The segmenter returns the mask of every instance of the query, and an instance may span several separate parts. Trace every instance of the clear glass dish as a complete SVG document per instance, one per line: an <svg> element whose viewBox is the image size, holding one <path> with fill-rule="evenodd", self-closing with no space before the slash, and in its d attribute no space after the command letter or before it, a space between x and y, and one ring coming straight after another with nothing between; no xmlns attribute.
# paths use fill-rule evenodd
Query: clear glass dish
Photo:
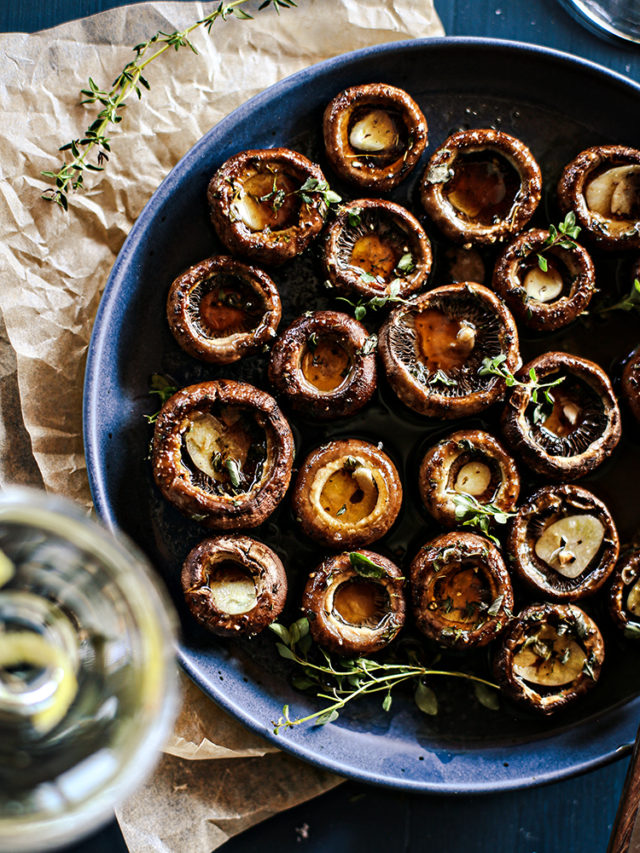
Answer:
<svg viewBox="0 0 640 853"><path fill-rule="evenodd" d="M116 537L65 499L25 489L10 489L0 493L0 851L48 850L80 837L111 817L114 805L128 796L151 771L175 716L177 701L174 610L142 553L124 537Z"/></svg>

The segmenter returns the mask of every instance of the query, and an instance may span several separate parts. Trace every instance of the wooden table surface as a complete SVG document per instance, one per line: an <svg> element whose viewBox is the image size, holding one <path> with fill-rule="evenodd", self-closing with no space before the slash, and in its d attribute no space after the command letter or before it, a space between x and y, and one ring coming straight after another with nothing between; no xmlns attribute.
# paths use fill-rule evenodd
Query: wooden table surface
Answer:
<svg viewBox="0 0 640 853"><path fill-rule="evenodd" d="M224 847L225 853L244 853L298 850L308 853L419 853L601 853L605 851L627 767L627 758L578 778L540 788L497 795L444 798L405 794L348 782L328 794L274 817L232 840ZM434 0L447 34L499 37L548 46L587 58L640 81L640 48L599 38L576 23L556 0ZM123 0L0 0L0 31L33 31L124 4ZM69 849L64 853L123 853L127 850L115 822L90 839Z"/></svg>

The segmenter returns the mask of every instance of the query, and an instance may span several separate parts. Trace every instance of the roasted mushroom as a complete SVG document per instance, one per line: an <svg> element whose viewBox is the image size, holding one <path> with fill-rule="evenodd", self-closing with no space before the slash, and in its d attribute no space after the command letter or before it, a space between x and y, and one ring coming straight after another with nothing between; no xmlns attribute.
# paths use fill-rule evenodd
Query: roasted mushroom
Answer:
<svg viewBox="0 0 640 853"><path fill-rule="evenodd" d="M586 309L595 291L595 268L588 252L572 240L554 243L554 237L547 230L535 229L518 236L503 250L496 263L493 274L492 287L505 301L517 319L530 328L542 331L553 331L567 325Z"/></svg>
<svg viewBox="0 0 640 853"><path fill-rule="evenodd" d="M541 172L530 150L519 140L505 133L489 129L475 129L454 133L431 156L420 187L420 197L423 207L444 235L455 242L472 245L486 245L507 239L524 228L537 208L541 197L542 183Z"/></svg>
<svg viewBox="0 0 640 853"><path fill-rule="evenodd" d="M638 225L640 218L640 150L621 145L605 145L590 148L582 152L565 167L558 184L558 201L563 212L573 211L578 224L599 247L610 250L640 249L640 232Z"/></svg>
<svg viewBox="0 0 640 853"><path fill-rule="evenodd" d="M300 254L321 231L327 210L328 185L320 168L298 152L283 148L262 150L248 150L232 156L215 173L208 186L207 194L211 219L220 240L231 252L268 265L280 264Z"/></svg>
<svg viewBox="0 0 640 853"><path fill-rule="evenodd" d="M403 89L379 83L352 86L338 95L326 107L323 119L324 145L329 162L338 175L351 183L365 188L386 191L398 185L416 165L425 148L427 140L427 123L419 107Z"/></svg>
<svg viewBox="0 0 640 853"><path fill-rule="evenodd" d="M609 610L616 625L623 630L626 638L635 640L640 639L640 549L629 554L619 563L613 575L613 580L609 595Z"/></svg>
<svg viewBox="0 0 640 853"><path fill-rule="evenodd" d="M330 284L340 292L350 295L369 297L392 293L402 296L409 295L424 285L431 269L432 255L429 240L418 220L406 209L392 202L372 199L361 199L342 206L327 232L323 260L326 275Z"/></svg>
<svg viewBox="0 0 640 853"><path fill-rule="evenodd" d="M174 280L169 291L167 302L167 318L172 332L179 345L190 355L205 362L221 364L231 363L257 351L275 338L281 315L280 297L273 281L262 271L226 256L213 256L191 267Z"/></svg>
<svg viewBox="0 0 640 853"><path fill-rule="evenodd" d="M181 579L186 602L197 621L214 633L223 636L246 634L255 635L277 619L284 606L287 592L287 579L285 570L278 556L263 543L244 535L224 535L205 540L191 550L183 565Z"/></svg>
<svg viewBox="0 0 640 853"><path fill-rule="evenodd" d="M622 392L629 408L636 420L640 423L640 348L638 346L625 362L622 374Z"/></svg>
<svg viewBox="0 0 640 853"><path fill-rule="evenodd" d="M378 540L390 529L400 510L402 499L402 486L397 470L387 455L378 447L357 439L336 440L318 448L309 455L300 469L292 497L294 514L306 534L320 543L337 548L355 548Z"/></svg>
<svg viewBox="0 0 640 853"><path fill-rule="evenodd" d="M592 595L600 589L614 570L619 551L619 539L615 524L606 506L591 492L575 485L545 486L536 492L523 504L512 522L506 547L511 566L530 587L557 601L576 601Z"/></svg>
<svg viewBox="0 0 640 853"><path fill-rule="evenodd" d="M613 451L617 445L621 434L620 412L610 381L602 369L591 361L564 352L549 352L537 357L522 368L519 375L523 384L514 387L502 417L503 434L513 450L531 469L544 476L566 480L582 477L600 465ZM536 390L539 384L546 384L557 380L563 380L549 390ZM537 380L531 382L532 370Z"/></svg>
<svg viewBox="0 0 640 853"><path fill-rule="evenodd" d="M484 646L501 633L509 620L514 601L510 578L497 548L484 537L469 533L451 532L439 536L424 545L411 563L410 572L411 594L416 625L421 632L442 645L459 649Z"/></svg>
<svg viewBox="0 0 640 853"><path fill-rule="evenodd" d="M428 450L423 459L419 473L419 487L421 496L426 508L436 520L448 527L452 527L459 523L458 498L462 495L470 495L481 504L490 504L507 514L514 509L518 499L520 488L520 480L515 462L498 441L489 433L478 430L462 430L453 433Z"/></svg>
<svg viewBox="0 0 640 853"><path fill-rule="evenodd" d="M495 676L505 693L516 702L545 715L554 713L573 701L594 686L599 677L604 657L604 643L596 623L576 605L544 604L532 604L523 610L510 624L494 663Z"/></svg>
<svg viewBox="0 0 640 853"><path fill-rule="evenodd" d="M152 461L155 480L164 497L185 514L207 527L218 529L254 527L263 522L274 510L286 492L291 474L294 446L291 430L272 397L251 385L228 380L218 380L189 386L177 392L162 407L155 425L152 448Z"/></svg>
<svg viewBox="0 0 640 853"><path fill-rule="evenodd" d="M315 311L297 319L282 335L273 347L269 367L269 377L278 394L288 402L293 409L308 416L325 420L352 415L368 402L375 391L376 383L375 336L369 336L364 326L346 314L330 311Z"/></svg>
<svg viewBox="0 0 640 853"><path fill-rule="evenodd" d="M403 590L404 577L398 567L391 561L373 552L365 550L357 552L346 552L326 558L309 576L303 596L302 607L310 622L310 632L316 643L331 651L343 656L353 656L373 653L388 645L397 635L405 621L405 604Z"/></svg>
<svg viewBox="0 0 640 853"><path fill-rule="evenodd" d="M479 371L484 358L505 355L504 364L512 371L520 365L517 329L513 318L503 302L484 286L468 282L440 287L421 295L410 305L401 305L392 311L379 333L379 349L387 376L392 387L403 403L419 413L435 417L454 418L478 413L500 399L505 391L504 379L493 375L481 375Z"/></svg>

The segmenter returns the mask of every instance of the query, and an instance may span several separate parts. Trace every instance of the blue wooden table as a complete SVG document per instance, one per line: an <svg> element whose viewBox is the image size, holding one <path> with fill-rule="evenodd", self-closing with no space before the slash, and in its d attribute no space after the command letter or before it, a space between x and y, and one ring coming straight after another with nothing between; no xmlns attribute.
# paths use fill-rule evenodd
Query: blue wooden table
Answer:
<svg viewBox="0 0 640 853"><path fill-rule="evenodd" d="M416 853L429 850L435 853L604 853L627 768L627 758L578 778L527 791L480 797L444 798L404 794L349 782L323 796L276 817L231 840L225 847L225 853L239 853L299 850L309 853L360 853ZM556 0L434 0L447 35L487 36L540 44L582 56L640 81L640 48L601 39L577 24ZM56 25L61 22L125 4L122 0L0 0L0 31L32 31ZM121 853L127 850L115 822L92 838L70 849L66 853Z"/></svg>

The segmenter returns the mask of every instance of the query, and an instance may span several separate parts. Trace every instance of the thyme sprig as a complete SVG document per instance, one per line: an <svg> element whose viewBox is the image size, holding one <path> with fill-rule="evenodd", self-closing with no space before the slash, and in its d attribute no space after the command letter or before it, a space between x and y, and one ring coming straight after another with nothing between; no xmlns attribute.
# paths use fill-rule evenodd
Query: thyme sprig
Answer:
<svg viewBox="0 0 640 853"><path fill-rule="evenodd" d="M425 680L438 676L460 678L497 690L497 685L477 676L462 672L433 669L423 665L414 657L407 663L388 663L364 657L349 659L340 658L334 659L326 650L314 646L309 631L309 621L305 616L295 621L289 628L274 622L270 627L280 640L276 645L280 655L300 667L301 674L293 679L293 685L299 689L313 689L317 698L325 700L325 704L321 709L302 717L292 718L289 705L284 705L280 718L273 722L275 734L279 734L280 730L308 723L318 726L324 725L335 720L346 705L356 699L371 694L383 694L382 708L389 712L392 702L391 692L400 684L414 682L416 686L414 697L416 704L426 714L437 714L437 699Z"/></svg>
<svg viewBox="0 0 640 853"><path fill-rule="evenodd" d="M100 104L102 108L82 137L74 139L59 148L61 152L70 152L72 158L69 162L65 160L57 171L43 171L41 175L55 182L55 187L48 188L41 196L44 200L58 204L64 211L68 210L68 193L84 188L84 171L103 172L111 151L108 129L122 122L126 99L134 92L140 100L144 89L149 90L151 86L143 73L148 65L172 48L177 51L186 46L194 53L199 53L189 37L197 28L204 28L210 35L213 26L218 19L225 21L230 18L245 20L253 18L242 7L250 0L231 0L231 2L221 2L212 12L183 30L170 33L159 31L149 39L133 47L135 58L127 63L108 89L102 89L89 77L89 88L80 91L85 97L82 104ZM272 7L279 13L281 9L297 6L295 0L263 0L257 11ZM97 154L95 163L89 161L88 156L95 150Z"/></svg>
<svg viewBox="0 0 640 853"><path fill-rule="evenodd" d="M452 498L454 505L455 518L465 526L470 526L479 530L496 544L500 545L499 540L490 533L490 526L492 522L503 525L517 513L506 511L493 503L481 503L472 495L465 493L456 493Z"/></svg>
<svg viewBox="0 0 640 853"><path fill-rule="evenodd" d="M549 227L549 235L541 246L543 251L550 249L556 246L570 250L574 249L578 246L575 241L581 230L580 226L576 225L576 219L574 211L569 211L566 215L564 221L559 223L557 227L552 224ZM548 262L542 253L537 253L538 267L544 272L548 272Z"/></svg>
<svg viewBox="0 0 640 853"><path fill-rule="evenodd" d="M151 414L145 414L144 416L148 423L152 424L155 423L162 407L167 400L177 392L178 388L174 381L171 377L160 374L152 374L149 385L149 395L157 395L160 399L160 405L157 411Z"/></svg>
<svg viewBox="0 0 640 853"><path fill-rule="evenodd" d="M412 305L412 302L399 296L399 292L401 284L400 280L393 280L389 287L389 292L381 295L368 298L361 297L358 302L354 302L346 297L340 296L336 300L344 302L351 306L354 310L354 316L356 320L361 321L366 315L368 311L376 311L390 304L397 303L408 305ZM376 281L375 277L369 276L365 273L361 277L365 281ZM325 286L331 287L330 283L325 282Z"/></svg>
<svg viewBox="0 0 640 853"><path fill-rule="evenodd" d="M627 312L635 310L640 312L640 280L635 278L629 294L617 302L609 306L600 309L598 313L602 315L615 310L621 310Z"/></svg>
<svg viewBox="0 0 640 853"><path fill-rule="evenodd" d="M549 389L559 385L565 380L564 375L545 383L539 381L534 367L530 368L527 381L518 380L504 363L506 359L506 354L501 354L492 358L485 357L478 371L479 375L496 375L504 379L507 387L519 386L529 390L531 399L535 406L533 413L533 421L535 425L547 417L555 401Z"/></svg>

